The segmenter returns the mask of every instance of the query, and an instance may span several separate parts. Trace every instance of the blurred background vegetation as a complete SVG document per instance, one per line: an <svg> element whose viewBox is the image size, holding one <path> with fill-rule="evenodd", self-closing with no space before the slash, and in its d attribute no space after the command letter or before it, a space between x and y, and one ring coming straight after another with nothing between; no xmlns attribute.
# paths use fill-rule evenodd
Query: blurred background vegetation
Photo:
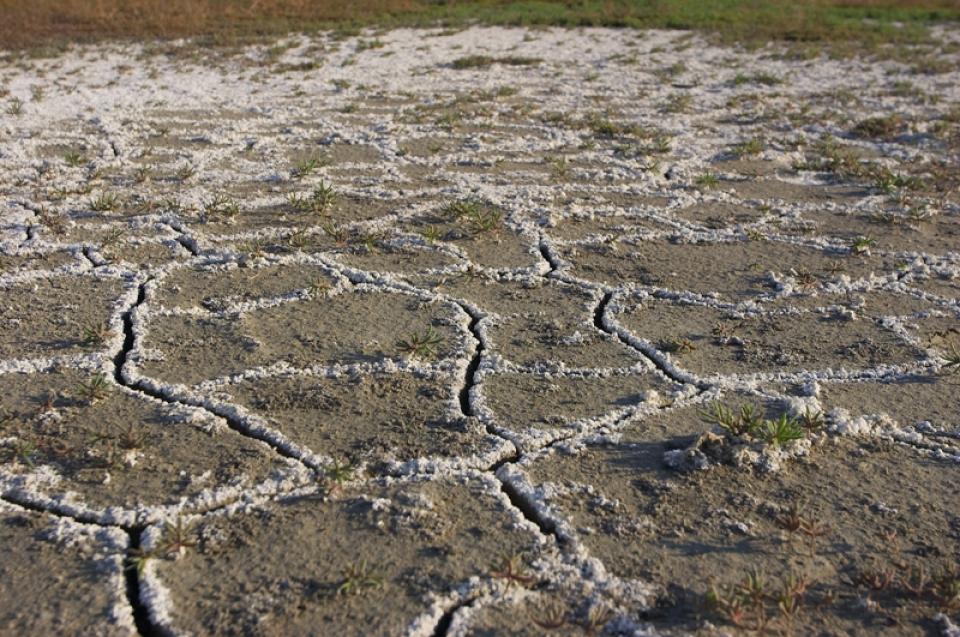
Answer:
<svg viewBox="0 0 960 637"><path fill-rule="evenodd" d="M458 28L474 24L545 26L608 26L638 28L695 29L721 40L755 47L772 41L812 44L838 53L853 46L861 49L925 42L930 24L960 20L960 0L445 0L0 0L0 49L40 52L75 42L89 42L107 39L166 39L192 36L204 44L230 46L289 32L334 29L349 33L362 27L431 26Z"/></svg>

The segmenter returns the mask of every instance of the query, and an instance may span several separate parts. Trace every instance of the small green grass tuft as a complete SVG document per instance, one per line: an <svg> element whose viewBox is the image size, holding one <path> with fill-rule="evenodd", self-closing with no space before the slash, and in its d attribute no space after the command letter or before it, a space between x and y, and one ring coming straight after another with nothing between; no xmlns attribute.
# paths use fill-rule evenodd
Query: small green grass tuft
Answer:
<svg viewBox="0 0 960 637"><path fill-rule="evenodd" d="M92 376L89 380L79 382L76 387L76 393L81 399L90 404L95 403L107 397L112 390L111 384L105 374L102 373Z"/></svg>
<svg viewBox="0 0 960 637"><path fill-rule="evenodd" d="M711 189L716 187L719 185L720 181L719 177L713 173L708 172L696 177L695 184L699 187L705 189Z"/></svg>
<svg viewBox="0 0 960 637"><path fill-rule="evenodd" d="M478 211L468 217L469 228L473 234L479 234L491 231L499 228L502 222L502 213L499 209L487 207L483 207Z"/></svg>
<svg viewBox="0 0 960 637"><path fill-rule="evenodd" d="M74 150L70 150L65 152L63 157L64 161L68 166L75 167L79 167L85 163L86 159L82 152Z"/></svg>
<svg viewBox="0 0 960 637"><path fill-rule="evenodd" d="M901 133L906 127L906 123L903 117L898 114L891 114L885 116L868 118L861 121L852 129L851 133L862 138L885 139L890 139Z"/></svg>
<svg viewBox="0 0 960 637"><path fill-rule="evenodd" d="M154 552L145 550L141 548L131 549L124 561L124 570L129 571L135 571L138 576L142 576L147 565L150 559L154 559L156 556Z"/></svg>
<svg viewBox="0 0 960 637"><path fill-rule="evenodd" d="M136 183L144 183L150 180L151 174L151 168L148 166L138 166L134 171L133 178Z"/></svg>
<svg viewBox="0 0 960 637"><path fill-rule="evenodd" d="M292 176L296 179L303 179L311 174L321 167L326 165L330 162L326 159L318 156L319 157L314 157L306 158L296 162L292 170Z"/></svg>
<svg viewBox="0 0 960 637"><path fill-rule="evenodd" d="M374 589L382 587L384 583L384 578L379 573L377 569L368 564L367 560L364 559L360 561L350 565L343 570L342 579L336 590L337 596L352 595L358 594L368 589Z"/></svg>
<svg viewBox="0 0 960 637"><path fill-rule="evenodd" d="M226 194L218 193L208 202L204 206L204 214L207 219L212 220L232 221L237 217L240 211L239 203L234 199Z"/></svg>
<svg viewBox="0 0 960 637"><path fill-rule="evenodd" d="M763 150L763 142L758 138L753 138L745 142L738 144L731 149L731 154L738 158L752 157L760 154Z"/></svg>
<svg viewBox="0 0 960 637"><path fill-rule="evenodd" d="M882 191L887 194L893 194L903 190L917 190L923 186L923 180L917 177L900 173L895 173L885 166L881 166L870 171L872 175L874 187Z"/></svg>
<svg viewBox="0 0 960 637"><path fill-rule="evenodd" d="M330 222L331 223L326 223L321 226L324 233L326 235L332 239L337 246L345 246L349 240L350 234L347 229L334 223Z"/></svg>
<svg viewBox="0 0 960 637"><path fill-rule="evenodd" d="M196 168L190 164L186 164L176 169L175 175L176 179L181 182L185 182L192 178L192 177L196 175Z"/></svg>
<svg viewBox="0 0 960 637"><path fill-rule="evenodd" d="M874 238L865 236L859 236L850 241L849 248L852 255L866 255L870 253L870 249L876 244L876 240Z"/></svg>
<svg viewBox="0 0 960 637"><path fill-rule="evenodd" d="M84 344L91 345L99 345L104 343L113 333L107 324L103 322L98 322L94 323L89 323L83 326L82 333L82 339Z"/></svg>
<svg viewBox="0 0 960 637"><path fill-rule="evenodd" d="M22 114L23 110L23 101L17 97L13 97L9 102L6 111L8 115L17 116Z"/></svg>
<svg viewBox="0 0 960 637"><path fill-rule="evenodd" d="M355 469L355 467L352 462L341 463L339 460L335 460L324 468L322 476L325 481L333 484L332 490L341 491L344 483L352 479Z"/></svg>
<svg viewBox="0 0 960 637"><path fill-rule="evenodd" d="M479 213L483 205L481 201L471 199L467 199L450 203L443 208L443 212L450 220L457 221L464 217L468 217Z"/></svg>
<svg viewBox="0 0 960 637"><path fill-rule="evenodd" d="M783 83L783 79L770 73L762 72L747 75L743 73L738 73L733 80L734 86L739 86L750 83L766 86L774 86Z"/></svg>
<svg viewBox="0 0 960 637"><path fill-rule="evenodd" d="M321 277L317 277L310 282L307 287L307 291L310 295L315 297L325 295L330 291L332 287L330 283L327 279Z"/></svg>
<svg viewBox="0 0 960 637"><path fill-rule="evenodd" d="M494 57L483 55L471 55L458 58L451 62L451 67L459 70L468 69L487 68L496 64L511 66L534 66L542 63L542 59L538 58L514 56L498 57Z"/></svg>
<svg viewBox="0 0 960 637"><path fill-rule="evenodd" d="M431 358L436 356L439 348L444 342L443 336L430 325L424 332L411 335L407 340L398 341L397 346L403 353L416 356L420 358Z"/></svg>
<svg viewBox="0 0 960 637"><path fill-rule="evenodd" d="M810 432L815 432L823 430L826 425L825 417L821 411L811 411L809 407L804 410L804 413L797 418L798 423L806 430Z"/></svg>
<svg viewBox="0 0 960 637"><path fill-rule="evenodd" d="M36 455L38 451L37 447L32 441L21 439L17 439L12 444L10 448L14 460L30 468L34 467L36 463Z"/></svg>
<svg viewBox="0 0 960 637"><path fill-rule="evenodd" d="M693 103L693 97L688 94L677 94L670 97L663 105L663 110L668 113L684 113L689 110Z"/></svg>
<svg viewBox="0 0 960 637"><path fill-rule="evenodd" d="M843 145L831 136L823 136L812 148L805 160L794 165L794 169L831 173L842 178L855 178L865 176L866 168L860 161L856 154L848 147Z"/></svg>
<svg viewBox="0 0 960 637"><path fill-rule="evenodd" d="M954 375L960 374L960 351L955 344L951 344L949 350L945 353L941 367L942 373Z"/></svg>
<svg viewBox="0 0 960 637"><path fill-rule="evenodd" d="M430 225L420 231L420 234L427 242L434 243L441 240L443 236L442 230L436 226Z"/></svg>
<svg viewBox="0 0 960 637"><path fill-rule="evenodd" d="M595 136L607 138L611 138L629 136L638 136L643 135L643 130L639 125L621 123L614 121L604 114L594 113L586 118L584 124Z"/></svg>
<svg viewBox="0 0 960 637"><path fill-rule="evenodd" d="M288 202L293 208L299 212L307 212L323 214L329 210L337 201L338 195L333 186L322 181L309 195L303 195L293 194L288 197Z"/></svg>
<svg viewBox="0 0 960 637"><path fill-rule="evenodd" d="M290 234L287 237L287 244L291 247L299 250L310 244L310 236L307 229L299 227L291 230Z"/></svg>
<svg viewBox="0 0 960 637"><path fill-rule="evenodd" d="M90 202L90 207L93 211L100 212L104 212L115 211L120 207L121 203L120 197L115 193L109 192L101 194Z"/></svg>
<svg viewBox="0 0 960 637"><path fill-rule="evenodd" d="M250 259L258 259L263 257L266 253L266 244L263 239L254 239L237 245L237 249L241 254Z"/></svg>
<svg viewBox="0 0 960 637"><path fill-rule="evenodd" d="M755 405L749 404L742 404L736 412L718 401L712 404L709 410L705 410L700 413L706 421L717 425L730 434L736 436L753 436L760 432L763 426L763 419Z"/></svg>
<svg viewBox="0 0 960 637"><path fill-rule="evenodd" d="M189 549L196 547L198 543L196 530L193 524L184 523L182 517L178 516L175 523L165 522L157 552L167 556L176 557L184 553Z"/></svg>
<svg viewBox="0 0 960 637"><path fill-rule="evenodd" d="M805 430L799 422L782 413L780 417L774 420L766 420L760 433L761 436L764 441L775 446L782 446L792 441L799 440L805 437Z"/></svg>
<svg viewBox="0 0 960 637"><path fill-rule="evenodd" d="M794 418L785 413L774 419L766 419L754 404L744 403L736 410L717 401L712 403L709 409L701 411L701 417L706 421L717 426L730 436L757 440L773 446L783 446L793 441L805 438L807 434L820 430L824 424L819 412L813 414L808 411L803 418Z"/></svg>
<svg viewBox="0 0 960 637"><path fill-rule="evenodd" d="M499 228L502 223L502 212L497 208L484 202L473 199L466 199L451 203L444 207L442 211L451 221L459 222L465 220L468 228L472 234L479 234Z"/></svg>

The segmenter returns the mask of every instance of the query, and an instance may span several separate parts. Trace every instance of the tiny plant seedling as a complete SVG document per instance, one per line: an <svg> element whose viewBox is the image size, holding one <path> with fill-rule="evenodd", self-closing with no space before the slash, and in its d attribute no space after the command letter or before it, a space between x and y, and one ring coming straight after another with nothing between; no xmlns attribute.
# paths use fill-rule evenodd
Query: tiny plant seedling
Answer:
<svg viewBox="0 0 960 637"><path fill-rule="evenodd" d="M434 243L442 239L443 233L441 229L435 226L431 225L423 229L420 234L424 239L431 243Z"/></svg>
<svg viewBox="0 0 960 637"><path fill-rule="evenodd" d="M135 169L133 174L133 178L136 183L143 183L147 182L150 178L151 174L151 168L148 166L140 166Z"/></svg>
<svg viewBox="0 0 960 637"><path fill-rule="evenodd" d="M871 248L876 244L876 240L871 237L863 236L859 236L850 241L850 252L854 255L865 255L869 254Z"/></svg>
<svg viewBox="0 0 960 637"><path fill-rule="evenodd" d="M125 560L124 570L136 572L137 576L142 576L149 560L156 557L153 551L149 551L141 548L131 549Z"/></svg>
<svg viewBox="0 0 960 637"><path fill-rule="evenodd" d="M352 479L355 468L352 462L341 463L339 460L335 460L324 468L322 476L323 480L333 484L332 491L341 491L344 483Z"/></svg>
<svg viewBox="0 0 960 637"><path fill-rule="evenodd" d="M250 259L258 259L263 257L266 253L266 245L262 239L254 239L254 240L241 244L237 246L238 251L245 255Z"/></svg>
<svg viewBox="0 0 960 637"><path fill-rule="evenodd" d="M236 218L240 211L239 203L237 201L225 194L220 193L215 195L211 200L204 205L204 213L207 218L213 220L223 220L230 221Z"/></svg>
<svg viewBox="0 0 960 637"><path fill-rule="evenodd" d="M713 403L709 409L701 411L701 415L706 421L719 427L729 436L746 438L761 441L769 445L780 447L797 440L805 438L808 433L821 429L824 424L822 413L807 410L803 416L795 418L782 413L777 419L765 419L756 406L748 403L740 406L739 410L735 410L717 401Z"/></svg>
<svg viewBox="0 0 960 637"><path fill-rule="evenodd" d="M63 157L65 162L68 166L75 167L79 167L85 163L85 159L84 155L80 152L75 150L70 150L65 153Z"/></svg>
<svg viewBox="0 0 960 637"><path fill-rule="evenodd" d="M732 338L735 336L736 329L734 325L726 322L717 322L711 330L712 335L718 344L725 344Z"/></svg>
<svg viewBox="0 0 960 637"><path fill-rule="evenodd" d="M717 187L720 182L719 178L716 174L707 172L697 177L695 182L698 187L705 189L711 189Z"/></svg>
<svg viewBox="0 0 960 637"><path fill-rule="evenodd" d="M177 169L175 173L176 179L181 182L185 182L192 178L192 177L196 175L196 169L192 165L186 164Z"/></svg>
<svg viewBox="0 0 960 637"><path fill-rule="evenodd" d="M763 426L763 418L757 414L757 408L751 404L742 404L737 412L718 401L712 404L709 410L702 411L701 415L706 421L717 425L730 434L736 436L752 436L757 434Z"/></svg>
<svg viewBox="0 0 960 637"><path fill-rule="evenodd" d="M801 289L810 290L817 287L819 283L817 277L807 270L805 269L800 269L794 272L797 284Z"/></svg>
<svg viewBox="0 0 960 637"><path fill-rule="evenodd" d="M752 138L752 139L734 146L731 152L736 158L744 158L759 155L763 150L763 142L757 138Z"/></svg>
<svg viewBox="0 0 960 637"><path fill-rule="evenodd" d="M142 449L148 441L149 437L148 433L138 428L136 423L130 421L125 428L120 431L115 437L120 446L124 449L131 450Z"/></svg>
<svg viewBox="0 0 960 637"><path fill-rule="evenodd" d="M105 374L101 373L93 376L86 381L82 381L76 386L76 390L79 397L89 404L95 403L107 397L111 391L111 386Z"/></svg>
<svg viewBox="0 0 960 637"><path fill-rule="evenodd" d="M663 107L666 112L671 113L682 113L687 111L693 103L693 99L691 95L685 94L677 94L670 98Z"/></svg>
<svg viewBox="0 0 960 637"><path fill-rule="evenodd" d="M106 192L101 194L90 202L90 207L93 211L100 212L108 212L117 210L120 206L120 197L115 193Z"/></svg>
<svg viewBox="0 0 960 637"><path fill-rule="evenodd" d="M310 236L308 233L306 228L296 228L288 235L287 240L288 245L298 250L307 246L310 241Z"/></svg>
<svg viewBox="0 0 960 637"><path fill-rule="evenodd" d="M8 106L6 112L10 115L17 116L23 113L23 102L19 97L14 97L9 101Z"/></svg>
<svg viewBox="0 0 960 637"><path fill-rule="evenodd" d="M327 223L322 226L323 232L328 236L339 246L344 246L347 244L349 237L349 231L345 228L333 223Z"/></svg>
<svg viewBox="0 0 960 637"><path fill-rule="evenodd" d="M0 403L0 432L5 431L3 430L17 419L16 414L6 408Z"/></svg>
<svg viewBox="0 0 960 637"><path fill-rule="evenodd" d="M89 345L101 345L112 336L113 332L105 322L97 322L95 323L89 323L83 326L82 333L83 343Z"/></svg>
<svg viewBox="0 0 960 637"><path fill-rule="evenodd" d="M381 234L368 232L360 235L358 238L363 247L367 252L376 253L378 244L383 239Z"/></svg>
<svg viewBox="0 0 960 637"><path fill-rule="evenodd" d="M332 185L322 182L311 192L311 201L315 212L325 212L337 202L338 194Z"/></svg>
<svg viewBox="0 0 960 637"><path fill-rule="evenodd" d="M33 468L35 465L35 456L37 452L37 448L35 444L29 440L17 439L12 446L13 457L19 462L28 467Z"/></svg>
<svg viewBox="0 0 960 637"><path fill-rule="evenodd" d="M801 439L805 437L805 431L800 423L783 413L779 418L765 421L764 425L761 431L761 435L764 441L775 446L782 446L792 441Z"/></svg>
<svg viewBox="0 0 960 637"><path fill-rule="evenodd" d="M578 625L586 637L593 637L599 635L614 616L613 612L609 608L602 604L598 604L591 607L585 618L578 623Z"/></svg>
<svg viewBox="0 0 960 637"><path fill-rule="evenodd" d="M780 628L788 628L787 634L792 634L792 623L800 612L805 599L814 583L804 574L798 575L791 571L786 572L777 583L769 583L761 571L751 570L745 574L738 583L730 587L721 588L711 581L705 597L706 606L735 627L765 635L773 622L778 622Z"/></svg>
<svg viewBox="0 0 960 637"><path fill-rule="evenodd" d="M536 577L528 572L524 564L522 556L517 554L501 558L499 565L492 569L490 573L492 577L506 580L506 584L509 589L512 585L517 585L523 588L528 588L538 581Z"/></svg>
<svg viewBox="0 0 960 637"><path fill-rule="evenodd" d="M363 559L346 567L343 571L341 582L337 588L336 593L339 596L346 596L359 594L366 590L379 588L383 586L384 582L384 578L379 573L377 569L368 564L367 560Z"/></svg>
<svg viewBox="0 0 960 637"><path fill-rule="evenodd" d="M436 356L438 352L438 348L443 344L444 340L442 336L430 325L424 332L412 334L407 340L402 340L397 343L398 348L404 353L416 356L420 358L431 358Z"/></svg>
<svg viewBox="0 0 960 637"><path fill-rule="evenodd" d="M826 425L825 417L821 411L812 411L808 406L804 411L797 419L798 423L806 430L810 432L822 431Z"/></svg>
<svg viewBox="0 0 960 637"><path fill-rule="evenodd" d="M688 338L678 338L667 341L663 345L663 349L668 352L676 354L688 353L696 350L697 348L695 344Z"/></svg>
<svg viewBox="0 0 960 637"><path fill-rule="evenodd" d="M319 214L324 214L334 205L338 197L337 193L333 187L325 182L321 182L309 195L293 194L288 197L288 202L293 209L299 212L307 212Z"/></svg>
<svg viewBox="0 0 960 637"><path fill-rule="evenodd" d="M570 170L570 163L566 157L557 157L549 160L553 177L559 180L565 179L569 176Z"/></svg>
<svg viewBox="0 0 960 637"><path fill-rule="evenodd" d="M313 173L321 167L327 165L328 162L324 159L320 157L312 157L310 158L302 159L296 163L292 171L292 174L295 179L302 179Z"/></svg>
<svg viewBox="0 0 960 637"><path fill-rule="evenodd" d="M446 205L443 209L444 214L453 221L457 221L465 217L470 217L479 214L483 204L479 201L475 200L461 200Z"/></svg>
<svg viewBox="0 0 960 637"><path fill-rule="evenodd" d="M567 614L565 608L561 605L553 603L542 608L538 616L531 619L532 622L541 629L549 631L558 630L567 624Z"/></svg>
<svg viewBox="0 0 960 637"><path fill-rule="evenodd" d="M331 290L331 283L322 277L317 277L308 284L307 291L313 296L320 296L325 294Z"/></svg>
<svg viewBox="0 0 960 637"><path fill-rule="evenodd" d="M497 229L502 223L503 213L498 209L477 200L468 199L451 203L443 208L443 212L451 221L458 222L465 219L470 232L475 235Z"/></svg>
<svg viewBox="0 0 960 637"><path fill-rule="evenodd" d="M174 557L184 554L189 549L197 546L196 530L192 524L188 523L184 523L182 517L178 516L175 523L165 522L160 541L158 552L164 555Z"/></svg>
<svg viewBox="0 0 960 637"><path fill-rule="evenodd" d="M499 228L502 222L502 215L501 210L485 208L472 215L468 218L470 230L474 234L481 234Z"/></svg>
<svg viewBox="0 0 960 637"><path fill-rule="evenodd" d="M955 344L951 344L949 351L947 351L943 358L941 369L944 373L954 375L960 374L960 351Z"/></svg>

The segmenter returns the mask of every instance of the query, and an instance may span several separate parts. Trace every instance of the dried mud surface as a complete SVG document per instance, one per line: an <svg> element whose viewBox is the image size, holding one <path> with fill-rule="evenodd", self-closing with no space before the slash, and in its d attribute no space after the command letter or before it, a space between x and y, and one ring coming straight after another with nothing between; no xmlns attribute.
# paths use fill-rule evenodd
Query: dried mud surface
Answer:
<svg viewBox="0 0 960 637"><path fill-rule="evenodd" d="M0 61L0 633L126 635L741 635L958 635L960 598L960 34L945 27L904 53L917 62L793 57L774 45L754 52L720 47L683 32L477 28L295 37L222 55L185 43L80 47L51 58Z"/></svg>

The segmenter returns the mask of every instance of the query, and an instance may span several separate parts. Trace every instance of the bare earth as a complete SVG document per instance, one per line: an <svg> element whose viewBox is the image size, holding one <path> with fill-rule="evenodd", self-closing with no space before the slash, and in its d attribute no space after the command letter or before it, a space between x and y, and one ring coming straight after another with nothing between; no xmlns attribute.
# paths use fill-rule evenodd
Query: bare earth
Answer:
<svg viewBox="0 0 960 637"><path fill-rule="evenodd" d="M23 635L705 635L768 634L957 636L960 619L960 63L958 31L935 32L945 48L917 47L915 65L864 59L788 59L775 47L750 52L714 46L681 32L475 28L457 32L400 30L341 39L299 37L226 55L183 44L80 47L54 59L9 59L0 70L0 633Z"/></svg>

